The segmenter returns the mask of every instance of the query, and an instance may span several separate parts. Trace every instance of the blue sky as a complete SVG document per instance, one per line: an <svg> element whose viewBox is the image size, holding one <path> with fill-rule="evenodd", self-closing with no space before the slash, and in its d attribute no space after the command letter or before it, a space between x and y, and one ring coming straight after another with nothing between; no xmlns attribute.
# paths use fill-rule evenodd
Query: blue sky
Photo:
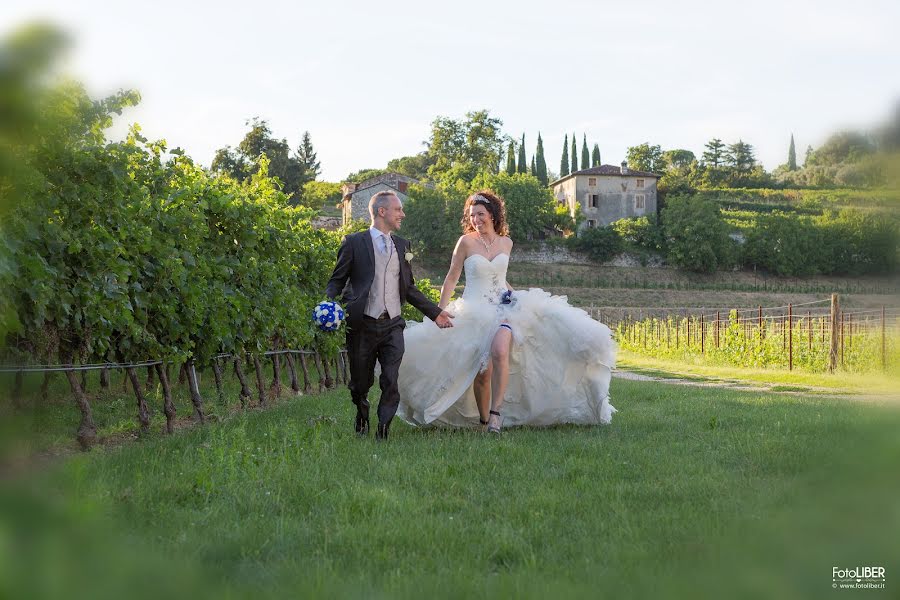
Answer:
<svg viewBox="0 0 900 600"><path fill-rule="evenodd" d="M785 161L790 134L794 133L800 157L808 144L817 145L840 127L868 128L887 119L900 95L900 38L892 30L900 20L900 2L885 1L631 2L415 2L144 2L13 0L0 6L0 23L4 32L35 18L50 20L70 32L76 41L67 65L96 95L131 86L142 92L143 104L125 114L125 120L139 122L149 138L164 138L208 166L217 147L238 142L246 131L245 120L257 116L267 119L276 134L296 146L303 131L309 129L324 170L320 179L339 180L353 170L385 166L390 158L419 152L436 115L460 118L468 111L486 108L504 121L504 131L518 139L524 131L529 159L540 130L549 168L558 171L564 133L587 134L589 147L598 142L604 163L620 163L628 146L647 142L699 152L710 137L749 142L768 170Z"/></svg>

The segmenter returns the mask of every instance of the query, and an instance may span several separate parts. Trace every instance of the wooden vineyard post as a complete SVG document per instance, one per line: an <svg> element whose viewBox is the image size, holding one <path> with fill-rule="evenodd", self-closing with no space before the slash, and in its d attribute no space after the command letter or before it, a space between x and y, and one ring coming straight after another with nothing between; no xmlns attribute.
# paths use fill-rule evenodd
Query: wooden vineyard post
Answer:
<svg viewBox="0 0 900 600"><path fill-rule="evenodd" d="M838 351L838 320L839 300L837 294L831 294L831 307L830 311L831 321L831 334L829 356L829 371L833 373L837 365Z"/></svg>
<svg viewBox="0 0 900 600"><path fill-rule="evenodd" d="M788 316L788 345L789 367L789 371L792 370L793 362L793 354L792 331L793 330L792 323L792 304L787 305L789 309Z"/></svg>

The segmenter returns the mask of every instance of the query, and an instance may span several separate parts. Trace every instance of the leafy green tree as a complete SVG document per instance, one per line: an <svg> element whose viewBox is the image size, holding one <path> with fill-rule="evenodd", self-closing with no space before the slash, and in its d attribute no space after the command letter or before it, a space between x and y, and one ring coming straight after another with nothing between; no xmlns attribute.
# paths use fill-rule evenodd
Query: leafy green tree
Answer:
<svg viewBox="0 0 900 600"><path fill-rule="evenodd" d="M524 174L528 172L528 167L525 148L525 137L523 132L521 143L519 145L517 165L516 172Z"/></svg>
<svg viewBox="0 0 900 600"><path fill-rule="evenodd" d="M855 162L875 152L875 147L871 139L862 133L851 131L842 131L829 137L821 147L809 153L805 165L818 166L825 166L848 162Z"/></svg>
<svg viewBox="0 0 900 600"><path fill-rule="evenodd" d="M788 154L787 169L790 171L796 171L798 168L796 157L796 152L794 138L792 133L791 136Z"/></svg>
<svg viewBox="0 0 900 600"><path fill-rule="evenodd" d="M303 195L303 205L318 210L326 206L332 207L341 202L342 198L341 184L321 181L311 181L304 186Z"/></svg>
<svg viewBox="0 0 900 600"><path fill-rule="evenodd" d="M545 186L549 184L549 180L542 139L539 131L537 141L537 146L535 156L535 175L541 183Z"/></svg>
<svg viewBox="0 0 900 600"><path fill-rule="evenodd" d="M411 240L414 246L414 252L425 254L445 259L453 249L458 238L461 234L460 221L466 195L466 190L455 188L427 187L419 185L411 185L408 190L408 198L404 206L405 218L403 224L403 236Z"/></svg>
<svg viewBox="0 0 900 600"><path fill-rule="evenodd" d="M617 232L624 242L645 250L654 251L665 251L665 237L656 215L653 215L620 219L610 224L611 228Z"/></svg>
<svg viewBox="0 0 900 600"><path fill-rule="evenodd" d="M726 158L726 145L718 138L714 138L705 145L706 149L702 155L702 159L705 164L713 168L717 168L724 166Z"/></svg>
<svg viewBox="0 0 900 600"><path fill-rule="evenodd" d="M688 150L682 149L665 150L662 154L662 163L664 166L663 172L667 172L671 170L683 170L689 168L692 163L696 160L694 153Z"/></svg>
<svg viewBox="0 0 900 600"><path fill-rule="evenodd" d="M594 167L601 166L601 156L600 152L599 145L595 143L592 151L591 162L591 166Z"/></svg>
<svg viewBox="0 0 900 600"><path fill-rule="evenodd" d="M581 153L581 160L580 167L582 170L590 168L590 156L586 140L586 133L583 137L583 143Z"/></svg>
<svg viewBox="0 0 900 600"><path fill-rule="evenodd" d="M744 265L758 267L783 276L806 276L820 272L816 257L821 247L820 235L811 220L796 214L775 211L758 215L754 226L748 231L743 250Z"/></svg>
<svg viewBox="0 0 900 600"><path fill-rule="evenodd" d="M446 179L450 176L470 176L468 182L479 172L497 173L500 163L500 158L507 139L501 132L502 122L499 118L492 117L487 110L467 112L464 120L456 120L444 117L437 117L432 123L432 130L427 145L427 154L434 163L429 169L429 174L433 180Z"/></svg>
<svg viewBox="0 0 900 600"><path fill-rule="evenodd" d="M661 173L665 171L665 166L662 151L659 145L651 145L646 142L637 146L629 147L626 153L626 159L629 167L637 170Z"/></svg>
<svg viewBox="0 0 900 600"><path fill-rule="evenodd" d="M694 197L678 195L667 197L667 203L661 214L661 219L666 242L668 261L677 267L699 272L710 272L730 266L733 262L734 244L729 235L729 229L721 215L718 205L711 201Z"/></svg>
<svg viewBox="0 0 900 600"><path fill-rule="evenodd" d="M608 226L585 229L576 236L572 236L567 239L567 243L572 249L585 253L593 260L599 262L604 262L613 258L623 251L623 240L616 230Z"/></svg>
<svg viewBox="0 0 900 600"><path fill-rule="evenodd" d="M739 174L748 173L753 167L756 161L753 148L752 146L740 140L728 146L726 157L728 166Z"/></svg>
<svg viewBox="0 0 900 600"><path fill-rule="evenodd" d="M511 139L507 148L506 163L506 167L505 172L509 175L513 175L516 171L516 164L515 159L516 153L515 148L515 144Z"/></svg>
<svg viewBox="0 0 900 600"><path fill-rule="evenodd" d="M578 163L577 148L575 134L573 131L573 135L571 141L571 173L574 173L578 171Z"/></svg>
<svg viewBox="0 0 900 600"><path fill-rule="evenodd" d="M559 177L564 177L570 174L570 167L568 149L568 138L567 133L564 140L564 142L560 166L560 170Z"/></svg>
<svg viewBox="0 0 900 600"><path fill-rule="evenodd" d="M348 174L344 181L351 183L360 183L368 179L389 173L389 170L385 169L373 168L375 169L363 169L359 171Z"/></svg>
<svg viewBox="0 0 900 600"><path fill-rule="evenodd" d="M426 152L422 152L415 155L402 157L390 160L387 165L387 172L395 172L419 180L423 180L427 178L428 174L428 169L434 164L432 159Z"/></svg>
<svg viewBox="0 0 900 600"><path fill-rule="evenodd" d="M541 184L537 178L528 174L516 174L512 176L502 173L498 175L483 175L473 180L471 191L484 188L491 189L502 197L505 201L510 232L514 239L532 239L539 238L549 229L555 228L558 224L555 202L551 190ZM459 217L455 221L459 224Z"/></svg>
<svg viewBox="0 0 900 600"><path fill-rule="evenodd" d="M302 141L295 152L295 156L301 170L301 189L307 182L315 180L321 172L320 163L317 158L317 154L314 150L309 132L305 131L302 137Z"/></svg>
<svg viewBox="0 0 900 600"><path fill-rule="evenodd" d="M292 154L286 140L275 138L267 122L257 117L247 122L251 128L236 148L226 146L216 151L211 167L213 171L227 174L239 181L243 181L254 175L258 168L258 157L265 155L268 160L270 176L277 177L282 183L289 202L298 203L302 196L302 188L305 183L314 179L320 170L320 166L310 140L308 132L306 132L296 154Z"/></svg>

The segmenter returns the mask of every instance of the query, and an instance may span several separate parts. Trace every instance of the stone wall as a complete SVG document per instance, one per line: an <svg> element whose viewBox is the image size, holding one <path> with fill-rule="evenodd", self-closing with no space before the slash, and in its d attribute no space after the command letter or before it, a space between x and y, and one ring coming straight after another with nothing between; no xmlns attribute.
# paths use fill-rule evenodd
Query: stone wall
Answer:
<svg viewBox="0 0 900 600"><path fill-rule="evenodd" d="M582 265L591 264L590 260L583 254L573 251L564 246L544 243L536 243L525 245L516 245L512 250L511 262L517 262L539 264L561 264ZM643 264L640 257L625 252L602 264L604 266L629 267L641 266L656 267L664 266L662 259L654 257L649 259L644 258Z"/></svg>
<svg viewBox="0 0 900 600"><path fill-rule="evenodd" d="M318 229L337 230L342 226L342 217L326 216L315 216L311 221L311 226Z"/></svg>

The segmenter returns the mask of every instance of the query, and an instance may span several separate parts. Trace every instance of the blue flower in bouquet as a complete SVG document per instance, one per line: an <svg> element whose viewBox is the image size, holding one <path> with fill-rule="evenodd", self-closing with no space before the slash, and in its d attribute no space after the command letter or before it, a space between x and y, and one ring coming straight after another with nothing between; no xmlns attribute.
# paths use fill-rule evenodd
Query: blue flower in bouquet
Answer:
<svg viewBox="0 0 900 600"><path fill-rule="evenodd" d="M514 299L512 291L507 289L501 295L500 300L500 304L513 304L515 299Z"/></svg>
<svg viewBox="0 0 900 600"><path fill-rule="evenodd" d="M341 306L332 301L322 301L313 309L313 318L320 330L327 331L333 331L337 330L345 319L345 312Z"/></svg>

